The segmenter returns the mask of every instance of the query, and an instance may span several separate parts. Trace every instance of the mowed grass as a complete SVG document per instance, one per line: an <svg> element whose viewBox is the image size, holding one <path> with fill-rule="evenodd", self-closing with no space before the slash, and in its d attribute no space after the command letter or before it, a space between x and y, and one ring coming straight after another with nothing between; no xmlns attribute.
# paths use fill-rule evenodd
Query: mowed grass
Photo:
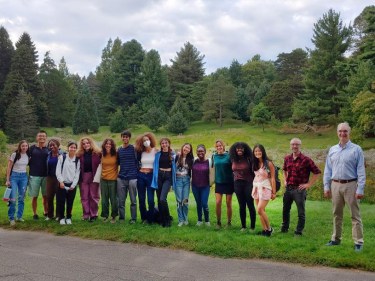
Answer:
<svg viewBox="0 0 375 281"><path fill-rule="evenodd" d="M306 227L303 237L294 237L293 232L297 222L297 212L294 204L291 213L291 231L285 235L280 233L282 210L282 194L268 205L267 212L275 232L271 238L261 237L253 233L241 233L237 199L233 195L233 227L215 230L216 219L214 194L211 190L209 203L212 227L196 227L196 205L192 194L190 194L189 217L190 226L177 227L175 198L173 192L168 195L170 209L174 220L171 228L163 228L157 225L142 225L139 221L134 225L105 223L98 221L92 224L81 221L82 209L78 192L75 202L73 213L73 226L61 226L55 222L41 220L32 221L31 203L29 198L26 199L25 206L24 223L18 223L13 229L9 226L6 203L0 203L0 226L7 229L42 231L60 235L70 235L84 238L136 243L175 249L183 249L207 255L228 258L259 258L311 265L322 265L336 267L352 268L375 271L375 218L374 205L361 204L361 212L364 224L365 244L363 252L355 254L351 237L351 224L349 211L345 209L343 243L337 247L327 247L323 245L330 240L332 225L331 203L327 201L306 201ZM199 144L205 144L210 154L214 147L215 139L222 139L227 143L228 147L238 140L246 142L252 147L256 142L264 145L269 155L281 167L285 154L290 153L289 144L291 138L298 137L302 139L302 151L313 158L320 168L324 169L324 160L327 149L338 142L334 127L318 133L288 134L281 128L266 127L264 132L261 128L233 121L220 128L214 123L195 122L183 135L173 135L162 129L156 133L157 139L165 136L171 139L173 148L178 150L186 142L192 143L194 148ZM47 128L48 137L60 137L64 146L69 139L79 140L83 135L73 136L70 128L60 129ZM101 127L98 133L89 135L99 144L107 137L113 138L119 146L121 142L120 133L110 133L107 127ZM367 195L374 190L374 167L373 160L369 159L367 187L365 191ZM310 198L321 199L322 189L322 182L320 178L311 192ZM145 125L130 129L133 136L131 141L133 144L137 135L150 130ZM367 139L361 146L366 149L375 148L374 139ZM226 207L223 199L223 223L226 223ZM6 163L5 157L0 164L0 171L4 171ZM126 204L126 219L129 219L129 202ZM43 212L40 198L38 205L39 215ZM259 219L257 220L256 231L261 231ZM0 193L4 192L4 188L0 188Z"/></svg>
<svg viewBox="0 0 375 281"><path fill-rule="evenodd" d="M374 205L361 204L361 212L363 220L365 236L365 243L363 252L359 253L354 252L351 236L351 224L349 211L345 209L344 231L342 245L335 247L328 247L324 245L330 240L332 226L331 203L326 201L306 201L306 227L303 237L294 237L293 232L297 222L297 212L294 204L291 213L291 228L288 234L280 233L282 209L282 198L279 194L276 200L269 203L267 210L271 223L275 231L271 238L255 235L262 228L257 217L256 232L239 232L241 227L236 197L233 195L233 227L215 230L216 217L215 212L214 194L211 190L209 201L211 227L203 226L199 227L195 226L197 220L195 200L190 193L189 218L189 226L178 227L174 193L170 192L168 196L169 206L174 220L171 228L163 228L158 225L145 225L140 223L139 218L136 224L132 225L128 224L129 214L129 201L126 202L126 222L113 224L105 223L100 220L93 223L81 221L82 209L78 192L74 204L72 225L60 225L54 221L46 221L42 218L37 221L32 220L31 201L27 198L25 204L24 223L17 223L15 227L10 227L7 217L7 208L5 203L0 204L0 226L7 229L41 231L59 235L70 235L90 239L96 239L143 244L159 247L166 247L172 249L182 249L202 254L226 258L241 258L248 259L257 258L309 265L321 265L335 267L360 269L370 271L375 271L375 220ZM225 203L223 209L223 223L227 222ZM38 204L39 216L42 212L42 204L40 199ZM4 192L4 188L0 188L0 192Z"/></svg>

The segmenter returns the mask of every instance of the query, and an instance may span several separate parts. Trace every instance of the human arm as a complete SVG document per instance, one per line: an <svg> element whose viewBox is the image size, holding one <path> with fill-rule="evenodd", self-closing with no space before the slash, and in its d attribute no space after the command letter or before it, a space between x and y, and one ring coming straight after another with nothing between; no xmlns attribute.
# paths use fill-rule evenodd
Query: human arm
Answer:
<svg viewBox="0 0 375 281"><path fill-rule="evenodd" d="M269 165L270 173L271 177L270 178L272 190L271 198L273 201L276 197L276 184L275 169L276 171L274 164L270 161L269 160Z"/></svg>
<svg viewBox="0 0 375 281"><path fill-rule="evenodd" d="M13 164L14 159L13 162L11 158L8 160L8 163L6 173L6 182L5 184L8 188L11 184L10 183L10 177L11 171Z"/></svg>
<svg viewBox="0 0 375 281"><path fill-rule="evenodd" d="M358 153L357 172L358 180L357 184L356 197L358 199L362 199L364 196L364 191L366 180L365 165L365 161L363 152L361 148L360 147Z"/></svg>
<svg viewBox="0 0 375 281"><path fill-rule="evenodd" d="M331 198L331 186L332 170L332 166L330 158L330 156L331 148L327 156L325 166L323 178L324 190L324 197L329 198Z"/></svg>
<svg viewBox="0 0 375 281"><path fill-rule="evenodd" d="M63 157L61 154L58 158L58 161L56 167L56 177L59 183L59 187L63 189L64 188L65 188L63 180L62 171L62 167Z"/></svg>
<svg viewBox="0 0 375 281"><path fill-rule="evenodd" d="M80 175L80 161L76 158L75 162L76 161L78 161L77 164L75 171L75 172L72 184L69 189L69 190L73 190L76 186L78 183Z"/></svg>
<svg viewBox="0 0 375 281"><path fill-rule="evenodd" d="M319 176L319 174L312 174L312 176L308 182L303 184L300 184L298 188L300 190L309 189L317 180Z"/></svg>

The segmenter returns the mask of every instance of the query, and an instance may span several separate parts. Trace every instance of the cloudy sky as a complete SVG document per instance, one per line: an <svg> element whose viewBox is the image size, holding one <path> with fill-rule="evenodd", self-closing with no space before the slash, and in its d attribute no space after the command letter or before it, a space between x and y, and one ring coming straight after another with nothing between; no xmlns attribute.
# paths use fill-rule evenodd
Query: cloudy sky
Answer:
<svg viewBox="0 0 375 281"><path fill-rule="evenodd" d="M163 64L169 64L186 41L190 41L205 57L206 74L220 67L229 66L233 59L237 59L240 63L244 63L256 54L260 54L262 59L274 60L280 52L289 52L296 48L313 47L311 43L313 25L331 8L340 13L343 21L347 25L355 19L366 6L374 5L374 0L224 0L106 0L0 0L0 25L5 26L14 44L23 32L28 32L35 44L41 61L46 51L50 51L57 64L63 55L71 72L86 75L100 64L102 51L109 39L118 37L124 42L135 38L146 50L155 49L159 52Z"/></svg>

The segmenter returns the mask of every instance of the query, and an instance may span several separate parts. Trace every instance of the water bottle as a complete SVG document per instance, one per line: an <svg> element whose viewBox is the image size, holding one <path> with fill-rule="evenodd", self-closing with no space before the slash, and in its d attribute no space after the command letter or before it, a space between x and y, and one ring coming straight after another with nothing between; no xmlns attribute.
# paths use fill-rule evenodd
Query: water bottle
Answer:
<svg viewBox="0 0 375 281"><path fill-rule="evenodd" d="M12 189L9 187L8 186L5 190L3 198L3 201L8 202L10 199L10 197Z"/></svg>

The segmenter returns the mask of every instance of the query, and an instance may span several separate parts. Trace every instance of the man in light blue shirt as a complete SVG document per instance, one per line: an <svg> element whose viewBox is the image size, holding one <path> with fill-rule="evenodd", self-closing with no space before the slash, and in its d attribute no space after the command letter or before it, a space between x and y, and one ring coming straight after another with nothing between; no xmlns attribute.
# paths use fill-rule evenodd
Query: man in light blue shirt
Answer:
<svg viewBox="0 0 375 281"><path fill-rule="evenodd" d="M363 198L366 179L364 160L364 156L361 147L355 144L350 141L350 133L351 129L348 123L340 123L337 128L337 132L339 140L338 144L330 148L327 156L324 174L324 195L328 198L332 198L333 216L333 233L331 239L326 245L331 246L339 245L341 242L343 218L343 210L346 203L350 209L352 220L352 236L355 244L354 251L362 251L364 242L363 235L363 227L359 209L359 199Z"/></svg>

